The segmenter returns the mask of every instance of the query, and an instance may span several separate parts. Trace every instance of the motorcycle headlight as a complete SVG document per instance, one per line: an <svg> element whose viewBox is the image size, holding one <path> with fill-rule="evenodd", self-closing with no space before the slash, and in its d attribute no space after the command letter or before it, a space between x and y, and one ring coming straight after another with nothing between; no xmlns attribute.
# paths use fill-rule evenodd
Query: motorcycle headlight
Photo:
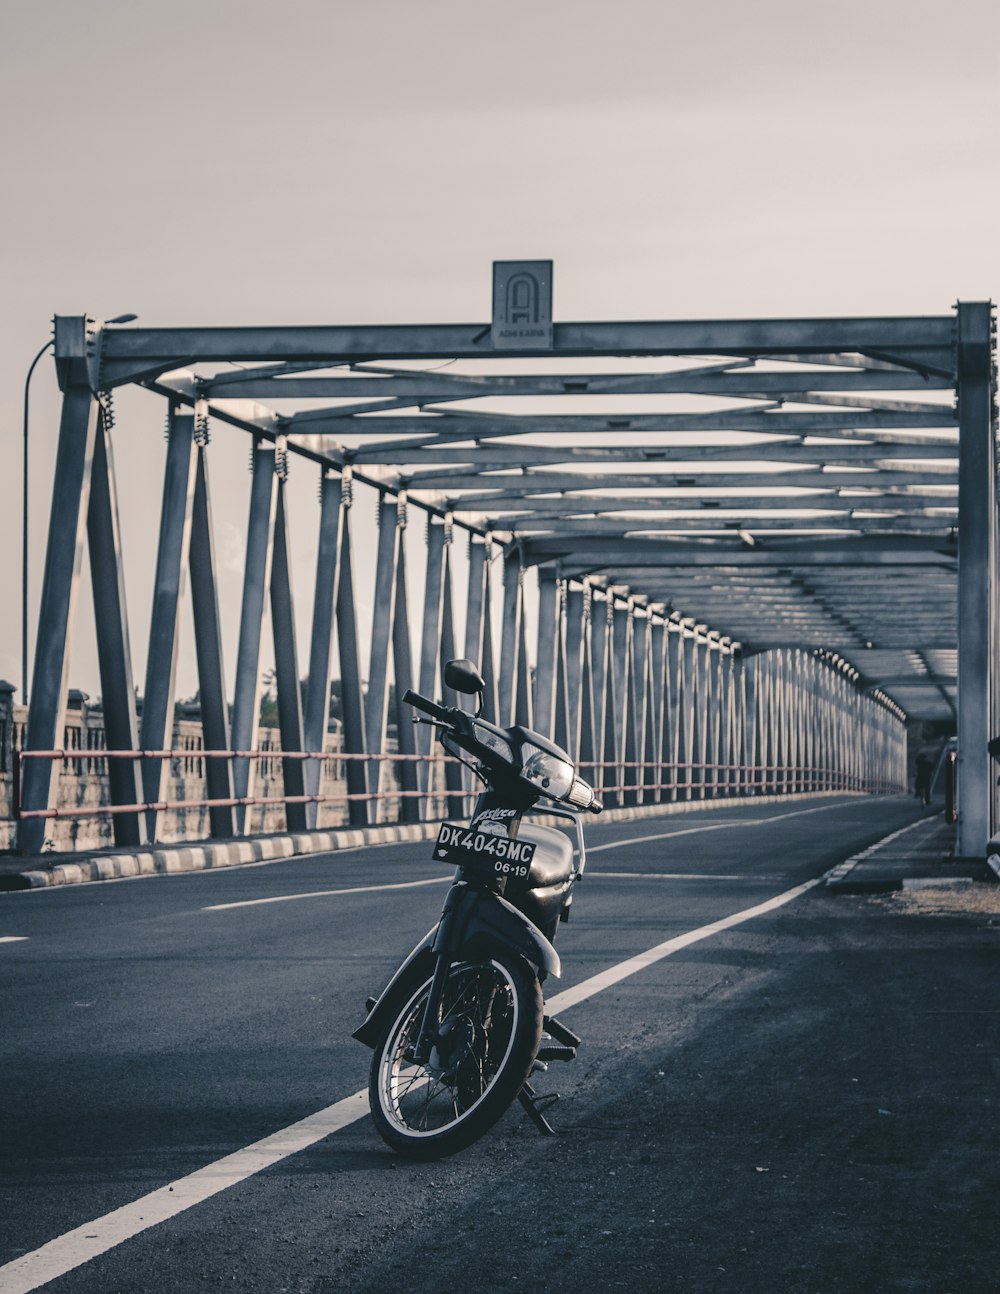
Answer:
<svg viewBox="0 0 1000 1294"><path fill-rule="evenodd" d="M513 754L510 744L483 724L473 721L473 733L475 740L491 751L495 755L508 764L514 764Z"/></svg>
<svg viewBox="0 0 1000 1294"><path fill-rule="evenodd" d="M522 764L521 777L553 799L564 799L573 786L575 770L573 764L526 742L521 748Z"/></svg>

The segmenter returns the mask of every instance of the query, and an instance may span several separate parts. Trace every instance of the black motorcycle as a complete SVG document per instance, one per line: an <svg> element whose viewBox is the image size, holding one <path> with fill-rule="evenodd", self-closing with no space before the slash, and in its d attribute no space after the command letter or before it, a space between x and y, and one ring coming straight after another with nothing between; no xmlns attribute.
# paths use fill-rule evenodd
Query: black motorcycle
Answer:
<svg viewBox="0 0 1000 1294"><path fill-rule="evenodd" d="M432 857L458 867L438 924L416 946L379 997L368 1001L368 1017L353 1036L373 1049L368 1093L374 1125L388 1145L411 1158L434 1159L460 1151L485 1133L517 1098L540 1131L552 1132L543 1111L555 1096L537 1097L527 1079L550 1061L574 1059L580 1039L557 1020L544 1015L542 983L562 970L553 944L559 923L568 919L574 886L586 866L582 827L578 814L548 804L541 813L570 819L576 826L577 860L568 838L558 830L521 820L541 798L600 814L603 807L591 787L578 777L571 756L540 734L520 726L501 728L481 718L483 680L471 661L448 662L444 681L451 690L481 697L476 715L440 705L409 690L403 700L431 718L444 749L467 764L483 784L469 826L442 823Z"/></svg>

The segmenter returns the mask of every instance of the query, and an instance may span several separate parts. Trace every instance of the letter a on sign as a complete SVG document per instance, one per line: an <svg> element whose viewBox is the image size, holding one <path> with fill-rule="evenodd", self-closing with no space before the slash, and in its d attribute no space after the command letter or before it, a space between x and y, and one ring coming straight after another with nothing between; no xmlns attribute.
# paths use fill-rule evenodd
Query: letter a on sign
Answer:
<svg viewBox="0 0 1000 1294"><path fill-rule="evenodd" d="M493 304L492 345L495 350L551 350L553 346L552 299L552 261L530 261L526 262L493 262Z"/></svg>

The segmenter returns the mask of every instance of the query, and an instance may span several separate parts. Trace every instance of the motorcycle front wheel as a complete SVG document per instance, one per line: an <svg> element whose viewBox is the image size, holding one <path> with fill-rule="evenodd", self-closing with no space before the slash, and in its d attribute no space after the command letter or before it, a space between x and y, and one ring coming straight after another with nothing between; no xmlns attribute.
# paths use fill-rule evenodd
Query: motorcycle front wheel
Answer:
<svg viewBox="0 0 1000 1294"><path fill-rule="evenodd" d="M528 1077L539 1046L543 1019L542 991L534 971L515 954L500 948L475 959L453 963L446 979L436 1043L426 1064L416 1064L413 1055L431 984L429 976L416 983L408 999L374 1049L369 1086L371 1113L377 1130L387 1144L400 1153L416 1159L439 1159L465 1148L492 1127L512 1103Z"/></svg>

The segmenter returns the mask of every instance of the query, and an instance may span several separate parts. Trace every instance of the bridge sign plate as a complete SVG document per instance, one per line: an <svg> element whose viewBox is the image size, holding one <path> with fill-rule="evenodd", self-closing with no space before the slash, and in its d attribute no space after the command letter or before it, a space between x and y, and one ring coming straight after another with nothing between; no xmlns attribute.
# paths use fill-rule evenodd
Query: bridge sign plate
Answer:
<svg viewBox="0 0 1000 1294"><path fill-rule="evenodd" d="M493 264L493 302L492 345L495 350L551 350L553 346L552 297L553 261L500 261Z"/></svg>

